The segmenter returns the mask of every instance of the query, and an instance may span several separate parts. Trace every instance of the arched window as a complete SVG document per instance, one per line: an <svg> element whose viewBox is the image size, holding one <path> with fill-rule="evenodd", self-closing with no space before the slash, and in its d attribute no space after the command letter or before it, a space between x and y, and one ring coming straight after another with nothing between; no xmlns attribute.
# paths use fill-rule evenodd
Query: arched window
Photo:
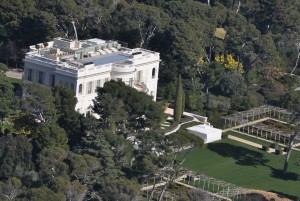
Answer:
<svg viewBox="0 0 300 201"><path fill-rule="evenodd" d="M83 85L81 84L79 85L79 89L78 93L81 94L82 94Z"/></svg>
<svg viewBox="0 0 300 201"><path fill-rule="evenodd" d="M154 67L152 70L152 78L155 78L155 73L156 69Z"/></svg>

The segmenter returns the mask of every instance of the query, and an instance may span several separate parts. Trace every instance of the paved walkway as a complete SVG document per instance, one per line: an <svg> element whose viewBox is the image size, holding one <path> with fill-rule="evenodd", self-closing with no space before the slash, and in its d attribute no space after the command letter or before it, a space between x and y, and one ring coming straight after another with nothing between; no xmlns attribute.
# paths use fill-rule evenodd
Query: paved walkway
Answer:
<svg viewBox="0 0 300 201"><path fill-rule="evenodd" d="M18 79L22 79L23 73L24 72L15 71L17 70L9 70L11 71L7 71L6 74L7 77Z"/></svg>
<svg viewBox="0 0 300 201"><path fill-rule="evenodd" d="M238 137L230 135L228 135L228 138L242 143L255 147L260 148L258 149L262 149L262 145L257 143L252 142ZM270 153L274 153L275 151L275 149L271 148L270 148L268 152Z"/></svg>
<svg viewBox="0 0 300 201"><path fill-rule="evenodd" d="M180 129L181 125L186 124L192 122L201 122L191 113L185 112L182 114L188 116L193 117L193 120L179 124L178 126L171 131L166 133L165 134L165 135L169 135L173 133L174 133ZM166 114L173 115L173 109L171 108L167 108L165 111Z"/></svg>

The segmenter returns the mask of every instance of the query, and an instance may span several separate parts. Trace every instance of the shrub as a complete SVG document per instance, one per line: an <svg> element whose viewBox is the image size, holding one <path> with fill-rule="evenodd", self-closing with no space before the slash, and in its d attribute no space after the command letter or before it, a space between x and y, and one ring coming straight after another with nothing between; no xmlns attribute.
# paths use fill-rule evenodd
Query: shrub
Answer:
<svg viewBox="0 0 300 201"><path fill-rule="evenodd" d="M222 138L223 139L227 139L229 134L227 133L222 133L221 139Z"/></svg>
<svg viewBox="0 0 300 201"><path fill-rule="evenodd" d="M272 143L270 146L270 147L276 149L274 150L280 149L280 147L278 143Z"/></svg>
<svg viewBox="0 0 300 201"><path fill-rule="evenodd" d="M284 147L283 151L286 152L288 151L288 147Z"/></svg>
<svg viewBox="0 0 300 201"><path fill-rule="evenodd" d="M268 146L263 145L262 148L262 150L267 151L269 151L270 147Z"/></svg>
<svg viewBox="0 0 300 201"><path fill-rule="evenodd" d="M280 148L278 149L276 149L275 152L276 155L282 155L283 154L283 150Z"/></svg>

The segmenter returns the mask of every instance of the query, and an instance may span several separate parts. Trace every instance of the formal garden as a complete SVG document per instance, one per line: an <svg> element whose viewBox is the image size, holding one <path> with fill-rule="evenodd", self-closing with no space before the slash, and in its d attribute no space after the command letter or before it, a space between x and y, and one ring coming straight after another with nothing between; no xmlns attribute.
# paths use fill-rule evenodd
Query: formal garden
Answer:
<svg viewBox="0 0 300 201"><path fill-rule="evenodd" d="M300 198L299 184L300 176L300 168L296 164L297 159L300 155L300 152L296 151L292 152L290 159L289 173L283 177L282 172L285 156L283 155L278 155L266 152L257 148L250 146L228 139L223 139L217 142L205 145L201 148L191 150L187 155L183 154L178 158L180 161L180 157L185 157L185 161L181 166L193 171L203 173L207 175L239 186L245 188L254 189L258 189L277 193L285 197L295 200Z"/></svg>

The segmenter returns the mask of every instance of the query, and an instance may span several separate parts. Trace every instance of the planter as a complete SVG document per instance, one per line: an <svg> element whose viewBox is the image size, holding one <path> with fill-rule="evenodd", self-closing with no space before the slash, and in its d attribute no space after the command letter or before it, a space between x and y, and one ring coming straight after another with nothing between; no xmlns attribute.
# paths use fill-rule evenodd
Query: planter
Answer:
<svg viewBox="0 0 300 201"><path fill-rule="evenodd" d="M282 149L276 149L275 152L276 155L282 155L283 153Z"/></svg>
<svg viewBox="0 0 300 201"><path fill-rule="evenodd" d="M270 147L268 146L263 145L262 148L262 150L267 151L271 150L270 149Z"/></svg>

